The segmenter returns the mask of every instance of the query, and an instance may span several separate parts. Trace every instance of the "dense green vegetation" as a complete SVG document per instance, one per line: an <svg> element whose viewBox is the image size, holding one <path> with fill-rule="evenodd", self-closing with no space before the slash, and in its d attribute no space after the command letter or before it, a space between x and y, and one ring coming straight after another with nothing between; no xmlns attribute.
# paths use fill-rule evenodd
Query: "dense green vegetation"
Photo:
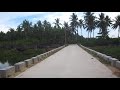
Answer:
<svg viewBox="0 0 120 90"><path fill-rule="evenodd" d="M33 57L41 53L45 52L45 50L43 49L37 49L39 50L32 49L28 49L22 52L20 52L14 49L9 49L11 50L1 50L0 55L1 59L2 57L1 62L4 63L7 61L9 61L9 64L13 65L15 63L19 62L23 60L30 59L28 58Z"/></svg>
<svg viewBox="0 0 120 90"><path fill-rule="evenodd" d="M99 38L97 39L93 38L89 40L90 39L87 39L83 38L81 44L90 48L97 51L105 54L111 56L120 60L120 39L118 38L111 38L105 39Z"/></svg>
<svg viewBox="0 0 120 90"><path fill-rule="evenodd" d="M116 58L120 60L120 46L97 46L90 48L105 54L109 56L113 56L111 57Z"/></svg>
<svg viewBox="0 0 120 90"><path fill-rule="evenodd" d="M57 18L54 23L56 25L52 26L51 23L46 20L45 19L42 23L39 19L37 23L33 24L34 23L27 21L29 20L24 20L16 29L12 28L11 27L7 33L1 32L0 33L0 60L3 64L4 63L7 61L12 65L17 62L22 61L26 59L30 58L36 55L43 53L52 49L68 43L76 43L80 36L77 36L79 35L75 33L76 23L74 23L74 17L76 21L77 16L74 13L71 17L71 26L67 23L69 22L64 22L64 25L61 26L60 20Z"/></svg>
<svg viewBox="0 0 120 90"><path fill-rule="evenodd" d="M92 48L101 52L105 53L114 57L120 58L119 52L120 48L119 46L120 44L120 40L119 36L120 30L120 15L117 16L113 22L110 17L105 15L104 13L99 14L99 18L94 15L94 13L89 12L85 12L84 15L84 19L78 18L78 17L74 12L70 17L70 23L66 22L62 25L59 18L55 19L54 26L52 26L52 25L49 21L45 20L42 23L39 19L38 22L33 24L33 23L28 20L25 19L16 29L12 28L11 27L7 33L1 32L0 33L0 61L3 63L7 61L11 64L13 65L15 63L32 57L50 50L54 48L58 47L65 44L69 44L80 43L84 45ZM109 32L109 27L113 27L111 28L116 29L118 28L118 38L110 38L108 34ZM88 37L86 38L83 37L82 32L84 30L86 30L88 33ZM97 27L99 29L98 36L96 37L94 37L94 31ZM78 34L78 29L82 30L81 31L81 35ZM93 32L93 36L91 35Z"/></svg>

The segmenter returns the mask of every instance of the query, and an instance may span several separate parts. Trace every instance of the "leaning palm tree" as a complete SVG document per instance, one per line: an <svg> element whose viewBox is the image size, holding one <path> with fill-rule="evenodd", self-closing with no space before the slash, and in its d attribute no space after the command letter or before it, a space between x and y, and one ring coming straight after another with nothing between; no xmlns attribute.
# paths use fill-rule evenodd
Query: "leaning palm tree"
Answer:
<svg viewBox="0 0 120 90"><path fill-rule="evenodd" d="M119 28L118 29L118 37L119 39L120 29L120 15L116 16L114 21L115 21L112 28L115 29Z"/></svg>

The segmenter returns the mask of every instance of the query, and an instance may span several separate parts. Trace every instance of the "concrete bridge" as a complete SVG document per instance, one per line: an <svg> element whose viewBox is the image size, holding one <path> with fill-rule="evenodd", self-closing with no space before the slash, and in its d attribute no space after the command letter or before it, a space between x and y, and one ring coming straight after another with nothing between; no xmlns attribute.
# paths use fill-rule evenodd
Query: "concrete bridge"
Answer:
<svg viewBox="0 0 120 90"><path fill-rule="evenodd" d="M31 62L30 61L30 60L26 60L24 64L23 61L21 65L21 63L15 64L14 69L12 67L12 70L19 71L17 72L22 71L22 72L16 75L15 78L117 78L117 76L113 74L111 70L94 57L83 49L77 45L76 44L70 45L69 45L61 49L60 47L58 53L56 48L56 52L55 50L54 54L50 55L50 52L49 52L45 54L50 56L48 57L43 60L40 59L45 57L39 56L38 57L40 58L35 58L35 57L31 59ZM25 70L22 70L25 68L23 67L29 67ZM32 64L30 63L36 63L33 67ZM33 62L32 61L33 59Z"/></svg>

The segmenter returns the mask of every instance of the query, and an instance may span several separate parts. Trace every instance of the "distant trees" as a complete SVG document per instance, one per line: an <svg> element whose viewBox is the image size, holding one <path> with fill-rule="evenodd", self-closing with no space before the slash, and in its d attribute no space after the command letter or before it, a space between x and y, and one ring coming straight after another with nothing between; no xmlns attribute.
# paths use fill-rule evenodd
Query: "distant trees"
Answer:
<svg viewBox="0 0 120 90"><path fill-rule="evenodd" d="M113 29L117 29L118 27L118 36L119 38L120 30L120 16L119 14L116 18L115 16L114 24L112 24L112 22L111 18L103 13L99 14L99 17L97 17L91 12L85 12L84 15L84 19L78 19L78 18L77 14L73 13L70 16L70 22L64 22L63 25L60 23L60 19L59 18L55 19L54 26L52 26L52 24L46 20L45 20L42 22L39 20L35 23L34 24L28 20L25 19L20 25L18 25L16 29L12 28L11 27L7 33L1 32L0 33L0 41L16 41L18 42L20 40L26 40L27 43L27 40L32 42L33 39L35 41L37 45L34 47L39 47L41 45L49 45L56 44L75 43L79 40L81 40L77 38L81 38L80 37L78 33L78 30L81 29L81 36L83 35L82 30L82 28L86 29L86 30L88 33L88 38L91 38L92 31L93 33L93 39L94 37L94 30L97 28L99 28L99 34L98 32L100 38L106 39L108 36L109 31L108 30L108 29L111 25ZM30 47L30 44L29 46L26 47ZM32 46L34 46L33 44Z"/></svg>
<svg viewBox="0 0 120 90"><path fill-rule="evenodd" d="M28 34L29 32L32 28L32 22L29 22L29 21L25 19L21 24L22 25L20 25L25 34L26 40L28 38Z"/></svg>
<svg viewBox="0 0 120 90"><path fill-rule="evenodd" d="M60 28L60 25L63 25L60 23L60 19L59 18L55 19L54 25L55 23L55 28Z"/></svg>
<svg viewBox="0 0 120 90"><path fill-rule="evenodd" d="M64 20L63 26L60 22L60 20L59 18L55 19L54 23L54 27L49 21L45 20L43 21L39 20L35 23L33 23L28 20L23 20L20 25L18 25L16 29L14 28L10 28L8 32L5 33L1 31L0 34L0 50L1 52L0 57L2 57L1 61L2 60L6 60L10 59L12 62L12 60L16 60L20 61L22 59L27 59L29 55L32 56L36 55L43 52L47 51L47 47L52 48L60 46L60 45L77 43L82 42L80 43L87 46L104 45L110 45L108 44L115 45L119 45L120 39L119 40L120 28L120 15L116 16L113 24L111 18L103 13L99 14L99 17L97 17L91 12L85 12L84 14L84 18L82 19L77 16L77 14L73 13L70 16L70 22L65 22ZM118 27L118 38L113 38L115 39L109 38L108 37L109 29L108 29L111 25L113 29L117 29ZM97 27L99 30L99 39L94 38L94 31ZM88 33L88 38L90 38L89 41L85 38L83 37L84 35L82 30L85 29ZM80 29L81 29L81 33L79 36L78 31ZM91 38L91 35L93 31L93 38ZM14 53L11 52L15 51L14 52ZM20 56L19 58L17 57ZM6 55L7 53L7 57Z"/></svg>

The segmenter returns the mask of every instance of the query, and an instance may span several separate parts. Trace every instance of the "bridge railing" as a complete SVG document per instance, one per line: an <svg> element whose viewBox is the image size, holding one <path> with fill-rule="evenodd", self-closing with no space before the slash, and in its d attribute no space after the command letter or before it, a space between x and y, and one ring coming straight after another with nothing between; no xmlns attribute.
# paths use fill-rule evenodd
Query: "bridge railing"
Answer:
<svg viewBox="0 0 120 90"><path fill-rule="evenodd" d="M111 66L112 66L116 67L120 69L120 61L118 59L114 58L113 58L110 56L108 56L104 54L91 49L84 46L80 44L79 45L79 46L88 52L92 54L105 61L111 64Z"/></svg>
<svg viewBox="0 0 120 90"><path fill-rule="evenodd" d="M66 46L67 45L64 45L59 47L44 53L31 58L23 61L21 62L17 62L19 63L14 64L14 66L10 66L2 69L0 69L0 78L10 78L15 76L21 72L25 71L26 69L31 67L36 64L48 57L57 52Z"/></svg>

